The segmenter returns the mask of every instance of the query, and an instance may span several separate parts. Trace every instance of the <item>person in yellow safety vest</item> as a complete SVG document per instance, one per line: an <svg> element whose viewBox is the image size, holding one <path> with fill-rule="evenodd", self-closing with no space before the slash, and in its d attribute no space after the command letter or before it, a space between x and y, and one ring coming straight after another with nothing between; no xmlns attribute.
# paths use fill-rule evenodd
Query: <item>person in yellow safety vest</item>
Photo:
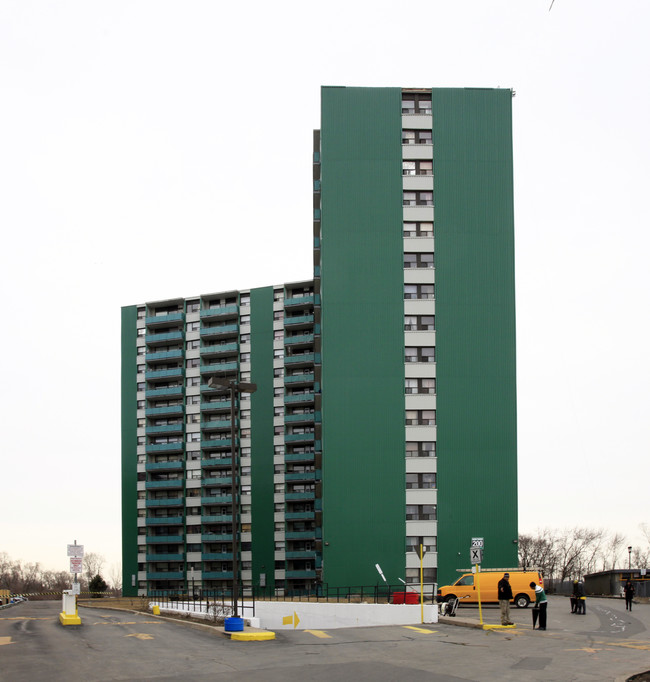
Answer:
<svg viewBox="0 0 650 682"><path fill-rule="evenodd" d="M584 584L580 579L577 584L575 589L577 609L576 613L586 615L586 596Z"/></svg>

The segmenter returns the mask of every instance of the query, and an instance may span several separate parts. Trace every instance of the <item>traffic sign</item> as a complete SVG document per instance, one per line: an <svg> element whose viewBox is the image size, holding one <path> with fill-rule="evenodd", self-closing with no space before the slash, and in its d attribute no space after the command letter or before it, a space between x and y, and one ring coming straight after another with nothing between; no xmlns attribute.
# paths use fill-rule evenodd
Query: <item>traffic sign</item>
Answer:
<svg viewBox="0 0 650 682"><path fill-rule="evenodd" d="M473 537L471 541L471 547L474 548L484 548L484 538L480 537Z"/></svg>
<svg viewBox="0 0 650 682"><path fill-rule="evenodd" d="M83 558L84 554L84 546L75 544L73 545L67 544L67 556L70 557Z"/></svg>
<svg viewBox="0 0 650 682"><path fill-rule="evenodd" d="M472 547L470 550L470 560L471 564L481 564L483 556L483 552L482 548L476 548Z"/></svg>
<svg viewBox="0 0 650 682"><path fill-rule="evenodd" d="M82 562L83 562L82 558L71 557L70 560L70 573L77 574L82 573Z"/></svg>

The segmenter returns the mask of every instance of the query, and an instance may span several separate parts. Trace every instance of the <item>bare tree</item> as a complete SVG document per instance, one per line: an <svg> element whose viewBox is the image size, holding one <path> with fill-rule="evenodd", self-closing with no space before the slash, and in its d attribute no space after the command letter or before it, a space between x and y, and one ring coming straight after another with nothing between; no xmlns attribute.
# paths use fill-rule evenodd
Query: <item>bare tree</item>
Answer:
<svg viewBox="0 0 650 682"><path fill-rule="evenodd" d="M602 564L603 570L614 570L619 562L619 560L622 550L626 544L626 537L620 533L616 532L608 537L608 539L604 549Z"/></svg>
<svg viewBox="0 0 650 682"><path fill-rule="evenodd" d="M122 569L120 564L112 564L109 577L110 583L113 590L120 592L122 589Z"/></svg>
<svg viewBox="0 0 650 682"><path fill-rule="evenodd" d="M106 561L105 557L101 553L90 552L85 554L83 560L84 572L84 576L88 582L97 575L101 574L104 565Z"/></svg>

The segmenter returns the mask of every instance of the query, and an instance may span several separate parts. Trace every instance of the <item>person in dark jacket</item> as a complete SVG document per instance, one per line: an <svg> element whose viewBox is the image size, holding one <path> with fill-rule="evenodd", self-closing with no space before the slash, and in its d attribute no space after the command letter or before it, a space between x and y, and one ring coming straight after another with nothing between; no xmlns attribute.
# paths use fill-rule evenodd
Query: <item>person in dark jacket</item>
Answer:
<svg viewBox="0 0 650 682"><path fill-rule="evenodd" d="M634 586L631 580L628 579L625 584L624 589L624 593L626 606L626 610L632 611L632 601L634 596L635 590Z"/></svg>
<svg viewBox="0 0 650 682"><path fill-rule="evenodd" d="M573 584L573 591L571 597L571 613L578 613L578 598L576 594L577 590L578 581L574 579Z"/></svg>
<svg viewBox="0 0 650 682"><path fill-rule="evenodd" d="M509 582L509 574L505 573L502 579L498 583L498 598L500 607L501 621L501 625L514 625L510 618L510 602L513 598L512 588Z"/></svg>
<svg viewBox="0 0 650 682"><path fill-rule="evenodd" d="M586 614L586 594L584 584L580 579L575 587L575 592L577 607L577 614Z"/></svg>

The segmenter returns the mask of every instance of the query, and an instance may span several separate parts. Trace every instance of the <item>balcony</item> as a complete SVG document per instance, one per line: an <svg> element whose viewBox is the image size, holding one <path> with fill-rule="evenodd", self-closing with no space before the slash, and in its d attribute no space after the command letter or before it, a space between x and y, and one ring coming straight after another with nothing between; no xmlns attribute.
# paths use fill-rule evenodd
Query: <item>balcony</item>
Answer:
<svg viewBox="0 0 650 682"><path fill-rule="evenodd" d="M285 473L285 481L315 481L316 479L315 471L308 472L289 472Z"/></svg>
<svg viewBox="0 0 650 682"><path fill-rule="evenodd" d="M202 358L227 354L238 353L239 346L237 342L226 342L217 344L203 346L200 351Z"/></svg>
<svg viewBox="0 0 650 682"><path fill-rule="evenodd" d="M161 333L151 334L145 334L145 342L147 346L166 345L174 343L180 343L184 342L184 333L185 332L178 330Z"/></svg>
<svg viewBox="0 0 650 682"><path fill-rule="evenodd" d="M231 304L207 308L200 311L200 317L202 321L215 319L237 318L239 312L239 308L237 304Z"/></svg>
<svg viewBox="0 0 650 682"><path fill-rule="evenodd" d="M230 412L230 400L217 400L213 401L202 401L200 407L202 412ZM208 389L206 384L206 392L214 389Z"/></svg>
<svg viewBox="0 0 650 682"><path fill-rule="evenodd" d="M171 544L180 544L184 542L184 535L154 535L152 536L146 536L146 540L147 544L154 544L158 543Z"/></svg>
<svg viewBox="0 0 650 682"><path fill-rule="evenodd" d="M295 453L285 453L285 461L290 462L296 462L313 461L315 457L315 452L311 452Z"/></svg>
<svg viewBox="0 0 650 682"><path fill-rule="evenodd" d="M200 332L201 339L216 338L223 336L234 335L238 334L239 326L238 324L229 324L225 325L219 325L210 327L201 325Z"/></svg>
<svg viewBox="0 0 650 682"><path fill-rule="evenodd" d="M204 478L202 481L202 486L205 487L216 486L223 487L231 485L231 477L229 474L228 476L218 477L214 477Z"/></svg>
<svg viewBox="0 0 650 682"><path fill-rule="evenodd" d="M229 418L228 419L224 419L205 421L201 423L201 429L205 431L214 430L226 430L230 431L231 427L231 422ZM236 419L236 426L238 426L238 423Z"/></svg>
<svg viewBox="0 0 650 682"><path fill-rule="evenodd" d="M309 352L311 353L304 353L289 355L285 355L284 362L285 366L288 365L295 367L296 366L319 364L321 362L319 353Z"/></svg>
<svg viewBox="0 0 650 682"><path fill-rule="evenodd" d="M295 492L285 493L285 500L290 501L309 501L314 500L315 496L315 491L304 491L302 492Z"/></svg>
<svg viewBox="0 0 650 682"><path fill-rule="evenodd" d="M184 470L185 466L185 462L179 459L179 460L159 462L147 462L145 468L146 472L169 471L180 471Z"/></svg>
<svg viewBox="0 0 650 682"><path fill-rule="evenodd" d="M284 326L289 327L305 325L309 325L313 324L314 320L314 314L303 314L305 315L290 316L284 318Z"/></svg>
<svg viewBox="0 0 650 682"><path fill-rule="evenodd" d="M232 561L233 557L232 552L228 553L202 553L202 561Z"/></svg>
<svg viewBox="0 0 650 682"><path fill-rule="evenodd" d="M215 571L202 571L202 580L232 580L233 575L232 571L219 572Z"/></svg>
<svg viewBox="0 0 650 682"><path fill-rule="evenodd" d="M202 542L212 543L215 542L232 542L232 534L224 534L206 533L202 533L201 538ZM230 522L231 517L227 517Z"/></svg>
<svg viewBox="0 0 650 682"><path fill-rule="evenodd" d="M213 505L230 505L232 500L232 495L208 495L201 497L201 504L206 506Z"/></svg>
<svg viewBox="0 0 650 682"><path fill-rule="evenodd" d="M146 358L147 362L159 361L168 360L177 360L183 358L183 352L180 348L176 350L147 353Z"/></svg>
<svg viewBox="0 0 650 682"><path fill-rule="evenodd" d="M146 508L174 507L184 507L184 498L180 497L181 498L166 498L150 499L146 500Z"/></svg>
<svg viewBox="0 0 650 682"><path fill-rule="evenodd" d="M183 525L184 521L184 517L181 515L179 516L157 517L146 517L146 525Z"/></svg>
<svg viewBox="0 0 650 682"><path fill-rule="evenodd" d="M172 424L167 424L155 426L147 426L145 432L148 436L160 434L173 434L182 433L184 428L183 422L179 421L178 423Z"/></svg>
<svg viewBox="0 0 650 682"><path fill-rule="evenodd" d="M146 554L146 562L158 562L177 561L181 561L185 558L183 553L171 553L167 554Z"/></svg>
<svg viewBox="0 0 650 682"><path fill-rule="evenodd" d="M308 511L296 512L285 513L285 520L309 520L313 519L315 513L313 509Z"/></svg>
<svg viewBox="0 0 650 682"><path fill-rule="evenodd" d="M320 304L320 296L311 295L294 297L284 299L284 304L285 308L294 307L306 307Z"/></svg>
<svg viewBox="0 0 650 682"><path fill-rule="evenodd" d="M183 488L184 484L184 480L182 477L178 479L172 479L156 481L145 481L145 487L147 490L154 489L176 489Z"/></svg>
<svg viewBox="0 0 650 682"><path fill-rule="evenodd" d="M232 438L216 438L214 439L201 440L201 448L205 450L225 448L231 449Z"/></svg>
<svg viewBox="0 0 650 682"><path fill-rule="evenodd" d="M314 379L314 374L315 373L311 372L304 373L295 375L285 375L284 380L285 385L290 384L308 384L313 383Z"/></svg>
<svg viewBox="0 0 650 682"><path fill-rule="evenodd" d="M285 575L286 579L315 579L316 575L315 570L286 570Z"/></svg>
<svg viewBox="0 0 650 682"><path fill-rule="evenodd" d="M301 334L290 336L284 336L284 345L287 346L312 345L314 340L314 333L307 333L305 334Z"/></svg>
<svg viewBox="0 0 650 682"><path fill-rule="evenodd" d="M155 327L176 324L181 324L185 322L185 314L182 312L172 312L164 314L145 317L145 323L147 327Z"/></svg>
<svg viewBox="0 0 650 682"><path fill-rule="evenodd" d="M232 523L232 514L211 514L208 516L201 516L201 523ZM211 541L218 536L212 535L208 537L208 541ZM207 537L206 534L201 534L201 538L203 541Z"/></svg>
<svg viewBox="0 0 650 682"><path fill-rule="evenodd" d="M186 576L183 571L169 571L167 572L147 572L147 580L175 580L182 579Z"/></svg>
<svg viewBox="0 0 650 682"><path fill-rule="evenodd" d="M315 421L316 412L312 411L312 412L299 413L293 414L285 414L284 420L285 424L290 424L305 422L310 423Z"/></svg>
<svg viewBox="0 0 650 682"><path fill-rule="evenodd" d="M316 528L306 531L298 531L286 532L285 535L286 540L297 540L314 539L316 536Z"/></svg>
<svg viewBox="0 0 650 682"><path fill-rule="evenodd" d="M202 375L207 374L215 374L221 372L236 372L239 367L238 359L230 360L229 361L209 364L201 364L200 368L200 372ZM216 389L220 391L224 389Z"/></svg>
<svg viewBox="0 0 650 682"><path fill-rule="evenodd" d="M171 387L166 387L146 388L146 399L152 399L156 398L181 396L183 395L184 387L182 386L169 386Z"/></svg>
<svg viewBox="0 0 650 682"><path fill-rule="evenodd" d="M184 441L178 441L178 442L155 444L146 444L146 453L149 454L159 453L180 452L184 450Z"/></svg>
<svg viewBox="0 0 650 682"><path fill-rule="evenodd" d="M183 405L170 405L166 406L146 408L145 415L148 417L177 415L183 414L184 409Z"/></svg>
<svg viewBox="0 0 650 682"><path fill-rule="evenodd" d="M315 559L315 550L304 550L302 551L287 551L285 555L286 559Z"/></svg>
<svg viewBox="0 0 650 682"><path fill-rule="evenodd" d="M310 432L285 434L285 443L308 442L313 442L315 437L313 431Z"/></svg>
<svg viewBox="0 0 650 682"><path fill-rule="evenodd" d="M310 392L308 393L302 393L298 394L286 395L284 399L285 404L306 403L314 403L314 393Z"/></svg>
<svg viewBox="0 0 650 682"><path fill-rule="evenodd" d="M180 367L174 367L176 368L157 369L153 369L145 371L145 379L149 381L149 380L153 380L173 378L179 378L184 376L184 368Z"/></svg>
<svg viewBox="0 0 650 682"><path fill-rule="evenodd" d="M229 452L227 457L219 458L206 458L201 461L201 467L206 468L217 467L222 468L231 467L231 457Z"/></svg>

